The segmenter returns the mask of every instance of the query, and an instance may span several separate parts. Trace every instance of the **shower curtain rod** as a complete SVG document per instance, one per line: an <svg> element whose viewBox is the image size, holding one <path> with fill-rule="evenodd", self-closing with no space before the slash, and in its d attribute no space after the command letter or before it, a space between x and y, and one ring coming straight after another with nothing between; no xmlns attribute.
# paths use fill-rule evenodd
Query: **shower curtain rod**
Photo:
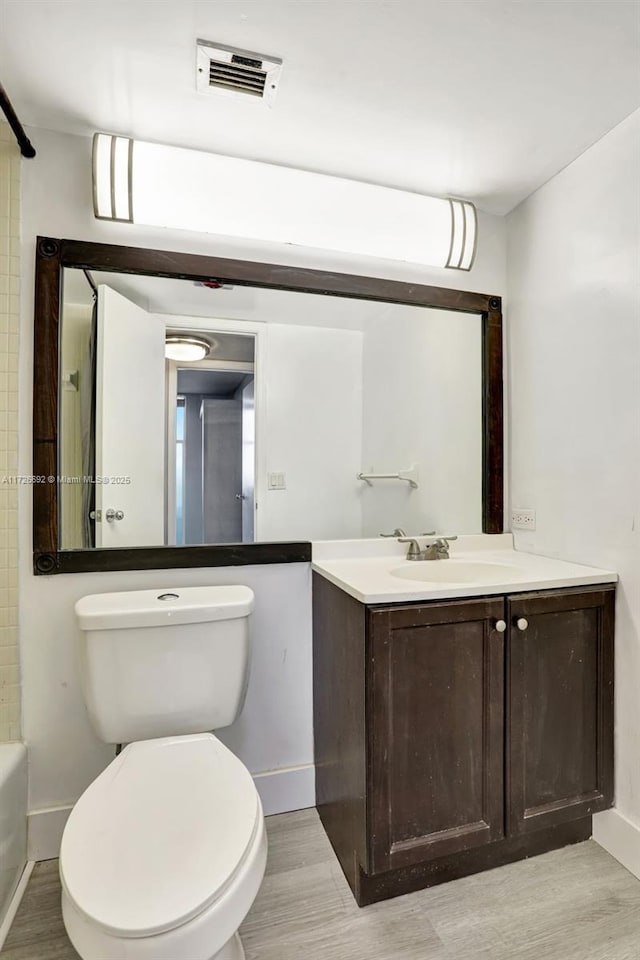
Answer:
<svg viewBox="0 0 640 960"><path fill-rule="evenodd" d="M10 100L2 84L0 82L0 106L17 140L22 156L26 158L35 158L36 152L27 135L14 110Z"/></svg>

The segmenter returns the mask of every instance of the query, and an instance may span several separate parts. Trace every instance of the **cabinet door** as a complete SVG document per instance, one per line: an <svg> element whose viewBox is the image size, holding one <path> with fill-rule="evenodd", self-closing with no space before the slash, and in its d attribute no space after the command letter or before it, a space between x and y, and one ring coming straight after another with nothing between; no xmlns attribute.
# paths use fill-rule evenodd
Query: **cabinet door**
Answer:
<svg viewBox="0 0 640 960"><path fill-rule="evenodd" d="M521 834L586 816L611 806L613 793L613 652L614 588L513 595L506 600L509 625L507 656L507 833Z"/></svg>
<svg viewBox="0 0 640 960"><path fill-rule="evenodd" d="M504 666L503 637L494 627L504 615L504 598L439 602L428 606L373 608L368 613L367 664L369 873L378 873L466 850L489 842L503 836L504 806L503 762Z"/></svg>

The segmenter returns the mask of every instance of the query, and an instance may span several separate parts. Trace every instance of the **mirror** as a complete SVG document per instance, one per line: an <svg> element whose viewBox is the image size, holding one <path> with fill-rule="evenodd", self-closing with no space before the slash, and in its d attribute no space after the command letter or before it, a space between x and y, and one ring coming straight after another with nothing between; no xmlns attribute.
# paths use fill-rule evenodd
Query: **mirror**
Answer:
<svg viewBox="0 0 640 960"><path fill-rule="evenodd" d="M371 537L401 527L410 532L482 533L482 319L480 315L301 293L118 274L65 268L62 283L60 428L59 432L61 549Z"/></svg>
<svg viewBox="0 0 640 960"><path fill-rule="evenodd" d="M144 565L184 565L176 556L205 564L203 550L234 562L251 562L259 548L279 544L272 558L282 560L289 542L379 536L400 527L411 533L476 533L502 530L501 381L491 374L499 371L500 300L457 291L176 254L162 255L200 263L201 271L132 269L131 261L142 256L150 261L154 252L65 241L39 241L56 245L59 323L56 339L56 485L34 492L34 541L40 534L47 500L55 510L55 548L50 569L105 569ZM51 354L36 358L35 453L42 454L37 438L42 431L38 378ZM35 325L47 326L41 305L43 289L52 283L39 263Z"/></svg>

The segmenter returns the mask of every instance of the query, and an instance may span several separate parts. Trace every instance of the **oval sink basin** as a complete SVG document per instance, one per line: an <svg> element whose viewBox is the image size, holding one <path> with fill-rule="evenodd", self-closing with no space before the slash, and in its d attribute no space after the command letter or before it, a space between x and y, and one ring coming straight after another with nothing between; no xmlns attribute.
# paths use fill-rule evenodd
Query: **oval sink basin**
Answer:
<svg viewBox="0 0 640 960"><path fill-rule="evenodd" d="M428 561L412 561L391 570L391 575L400 578L413 581L454 584L459 583L465 583L492 584L512 581L517 573L513 567L496 563L484 562L470 562L452 559Z"/></svg>

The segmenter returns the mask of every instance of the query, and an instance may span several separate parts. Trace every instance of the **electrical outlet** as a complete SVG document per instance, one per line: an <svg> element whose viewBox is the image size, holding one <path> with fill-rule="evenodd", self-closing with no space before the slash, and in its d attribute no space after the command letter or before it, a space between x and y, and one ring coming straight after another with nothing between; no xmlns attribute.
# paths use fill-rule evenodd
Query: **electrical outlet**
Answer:
<svg viewBox="0 0 640 960"><path fill-rule="evenodd" d="M514 508L511 512L511 526L512 530L519 530L534 531L536 528L536 515L534 510L519 508Z"/></svg>
<svg viewBox="0 0 640 960"><path fill-rule="evenodd" d="M282 490L286 489L286 475L282 472L272 472L268 474L268 490Z"/></svg>

